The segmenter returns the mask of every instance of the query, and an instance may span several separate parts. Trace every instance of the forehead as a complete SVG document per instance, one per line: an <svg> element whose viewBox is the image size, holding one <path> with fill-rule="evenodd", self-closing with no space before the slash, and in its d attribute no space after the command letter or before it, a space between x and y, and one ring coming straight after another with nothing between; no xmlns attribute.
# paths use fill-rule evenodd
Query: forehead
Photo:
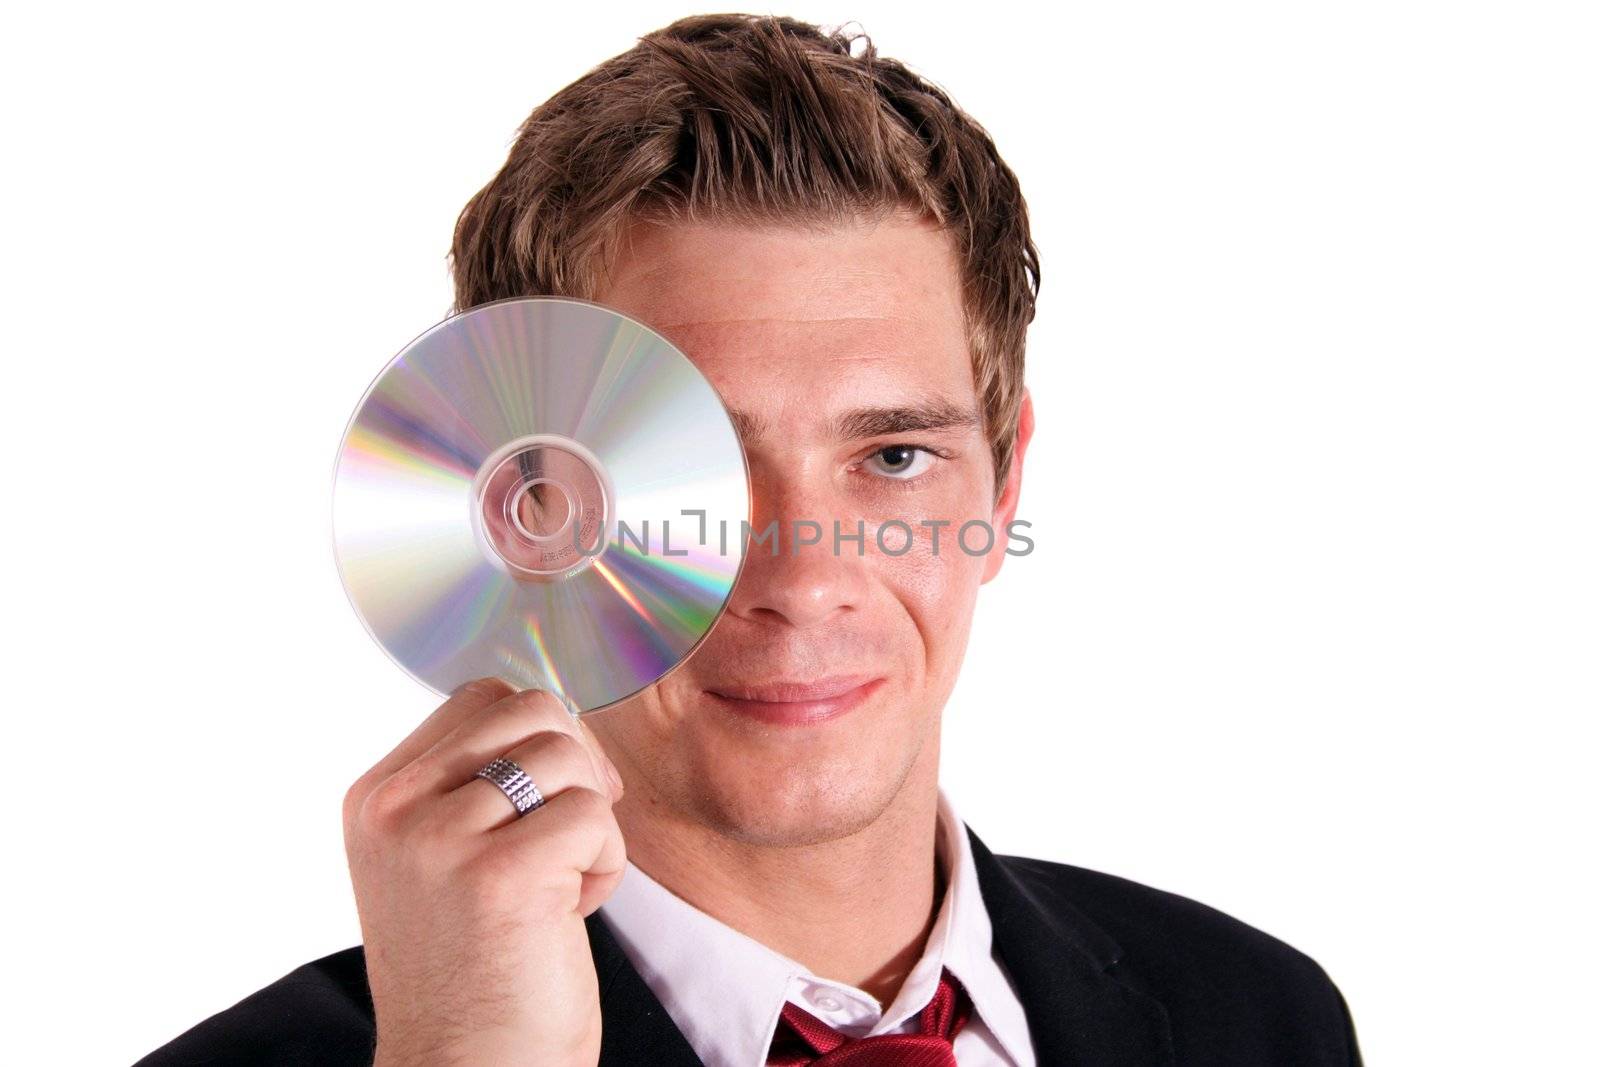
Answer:
<svg viewBox="0 0 1600 1067"><path fill-rule="evenodd" d="M931 224L897 215L880 222L818 228L711 224L632 224L595 299L645 322L681 347L732 404L791 421L855 405L934 397L970 404L974 396L957 260L948 236Z"/></svg>

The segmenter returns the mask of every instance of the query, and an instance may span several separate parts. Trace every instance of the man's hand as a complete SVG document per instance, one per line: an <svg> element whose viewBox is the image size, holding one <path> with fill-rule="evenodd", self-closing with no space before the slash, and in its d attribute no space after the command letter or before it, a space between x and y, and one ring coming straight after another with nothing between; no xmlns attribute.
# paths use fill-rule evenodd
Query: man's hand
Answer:
<svg viewBox="0 0 1600 1067"><path fill-rule="evenodd" d="M592 1067L598 1060L601 1032L597 982L583 919L601 905L622 879L626 849L611 807L622 794L622 782L592 734L553 695L535 690L517 692L498 679L478 679L463 686L346 793L344 829L376 1018L378 1066L521 1063ZM536 783L547 802L521 818L500 788L473 775L497 755L516 761Z"/></svg>

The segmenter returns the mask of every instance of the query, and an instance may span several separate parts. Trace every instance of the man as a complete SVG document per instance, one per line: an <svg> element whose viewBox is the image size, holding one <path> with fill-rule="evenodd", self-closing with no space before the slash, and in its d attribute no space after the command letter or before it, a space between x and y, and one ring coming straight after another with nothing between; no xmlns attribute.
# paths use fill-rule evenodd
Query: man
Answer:
<svg viewBox="0 0 1600 1067"><path fill-rule="evenodd" d="M953 533L972 521L1003 532L1016 514L1033 413L1022 383L1023 345L1039 277L1022 194L987 135L935 88L871 48L788 19L716 14L679 20L565 88L528 118L504 168L461 213L452 254L458 310L516 295L556 293L594 300L637 318L673 340L711 380L733 415L749 454L755 530L813 521L866 539L751 549L723 619L685 665L631 701L576 721L552 697L485 679L464 686L348 791L344 822L364 944L308 964L151 1054L146 1063L609 1064L1223 1065L1360 1063L1349 1015L1338 991L1313 961L1267 936L1187 899L1056 862L996 856L958 819L937 780L941 713L956 678L978 589L1005 562L1006 537L972 552ZM476 772L498 756L531 776L546 800L528 812ZM908 551L875 535L896 520L916 532Z"/></svg>

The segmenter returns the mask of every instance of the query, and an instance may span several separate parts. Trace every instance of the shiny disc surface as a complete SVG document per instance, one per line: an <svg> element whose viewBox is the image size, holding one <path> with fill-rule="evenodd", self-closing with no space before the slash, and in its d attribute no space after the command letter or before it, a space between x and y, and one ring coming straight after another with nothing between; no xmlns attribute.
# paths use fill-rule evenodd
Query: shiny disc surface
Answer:
<svg viewBox="0 0 1600 1067"><path fill-rule="evenodd" d="M338 570L352 605L373 637L404 670L441 695L475 677L498 676L517 687L554 690L575 713L605 708L649 686L689 655L718 619L742 565L750 486L742 446L720 398L686 356L647 326L597 304L563 298L525 298L484 305L448 319L409 344L373 381L348 425L336 460L333 499L334 544Z"/></svg>

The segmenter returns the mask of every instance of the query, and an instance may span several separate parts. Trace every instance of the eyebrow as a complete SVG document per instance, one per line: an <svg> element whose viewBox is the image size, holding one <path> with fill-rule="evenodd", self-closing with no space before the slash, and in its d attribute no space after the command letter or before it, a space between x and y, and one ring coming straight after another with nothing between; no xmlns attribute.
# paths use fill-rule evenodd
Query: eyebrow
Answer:
<svg viewBox="0 0 1600 1067"><path fill-rule="evenodd" d="M981 417L972 408L940 398L936 398L903 405L858 408L843 413L832 420L832 431L837 439L854 440L881 436L938 430L971 428L981 426ZM743 441L754 441L771 429L768 420L749 412L733 409L728 413Z"/></svg>

